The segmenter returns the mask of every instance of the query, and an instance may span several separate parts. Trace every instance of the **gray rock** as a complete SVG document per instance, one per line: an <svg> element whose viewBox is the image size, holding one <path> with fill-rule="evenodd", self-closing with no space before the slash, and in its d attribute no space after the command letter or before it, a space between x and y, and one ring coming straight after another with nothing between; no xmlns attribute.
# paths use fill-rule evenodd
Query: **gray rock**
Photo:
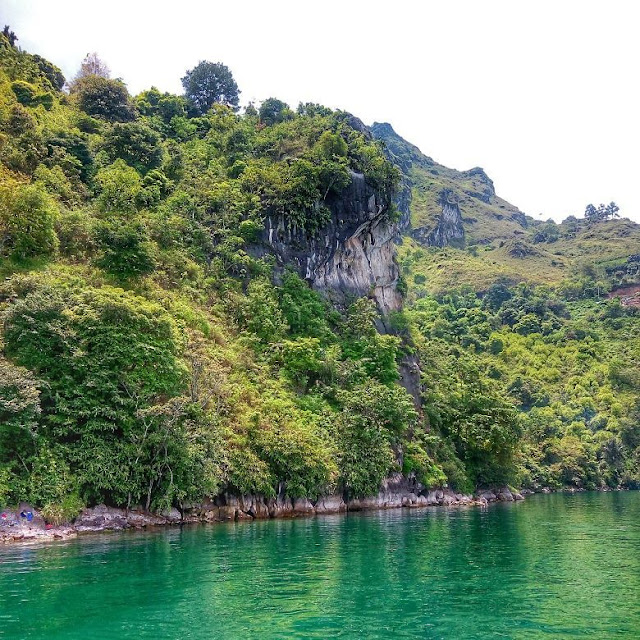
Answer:
<svg viewBox="0 0 640 640"><path fill-rule="evenodd" d="M267 217L260 243L249 247L249 251L255 256L275 255L278 265L286 265L297 270L300 276L312 283L313 288L324 292L337 303L353 295L361 296L373 293L379 307L385 314L401 307L402 299L396 288L399 276L398 266L395 260L395 249L394 238L398 232L396 224L388 220L389 203L366 182L362 174L351 172L351 184L339 195L329 194L323 205L328 207L331 213L329 223L316 234L310 235L303 229L299 229L284 216L274 215Z"/></svg>
<svg viewBox="0 0 640 640"><path fill-rule="evenodd" d="M329 495L327 496L323 496L319 498L315 506L315 510L317 514L328 514L341 513L347 511L347 507L341 495Z"/></svg>
<svg viewBox="0 0 640 640"><path fill-rule="evenodd" d="M175 507L170 509L166 509L159 514L169 523L173 524L178 523L182 521L182 516L180 512Z"/></svg>
<svg viewBox="0 0 640 640"><path fill-rule="evenodd" d="M291 501L288 497L280 495L275 499L270 499L268 502L269 516L273 518L276 517L285 517L293 515L293 505Z"/></svg>
<svg viewBox="0 0 640 640"><path fill-rule="evenodd" d="M306 498L294 498L293 501L292 515L298 516L311 515L315 513L315 509L312 503Z"/></svg>

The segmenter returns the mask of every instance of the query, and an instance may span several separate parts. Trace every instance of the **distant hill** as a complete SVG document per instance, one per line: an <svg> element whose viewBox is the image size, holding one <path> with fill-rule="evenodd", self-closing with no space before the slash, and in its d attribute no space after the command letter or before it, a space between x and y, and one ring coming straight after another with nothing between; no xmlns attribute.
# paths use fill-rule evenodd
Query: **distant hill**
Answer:
<svg viewBox="0 0 640 640"><path fill-rule="evenodd" d="M640 251L640 226L626 218L593 223L571 217L561 224L537 221L497 195L492 181L480 167L461 172L440 165L397 134L389 123L375 123L371 128L374 137L384 142L390 158L403 173L403 188L397 203L402 213L402 224L405 241L399 253L405 274L417 275L431 293L441 291L466 283L480 292L497 282L513 285L523 281L539 284L558 284L570 278L574 279L586 270L588 275L595 276L608 288L624 286L640 278L638 261L634 258Z"/></svg>
<svg viewBox="0 0 640 640"><path fill-rule="evenodd" d="M437 227L442 214L443 204L448 203L459 210L464 231L464 244L486 243L498 238L504 239L523 235L531 224L535 224L533 218L525 215L515 206L496 195L493 183L482 168L477 167L466 171L458 171L439 164L397 134L389 123L374 123L371 129L375 138L384 141L392 159L402 171L411 191L410 220L412 234L425 239Z"/></svg>

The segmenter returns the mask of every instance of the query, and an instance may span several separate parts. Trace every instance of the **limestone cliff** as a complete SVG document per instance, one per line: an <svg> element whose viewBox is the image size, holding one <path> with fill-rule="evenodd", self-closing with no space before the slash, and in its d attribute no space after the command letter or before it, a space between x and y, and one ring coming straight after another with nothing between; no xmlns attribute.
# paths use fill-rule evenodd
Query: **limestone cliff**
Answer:
<svg viewBox="0 0 640 640"><path fill-rule="evenodd" d="M465 235L462 216L458 199L454 192L449 189L443 189L440 194L439 201L441 208L441 212L432 226L419 227L410 231L412 237L427 246L443 247L448 246L465 246Z"/></svg>
<svg viewBox="0 0 640 640"><path fill-rule="evenodd" d="M396 289L399 273L395 258L394 238L397 234L397 225L389 220L389 203L367 183L363 175L351 172L351 183L341 194L329 197L325 203L331 213L329 222L316 233L312 234L288 224L283 216L267 216L257 253L274 255L279 267L292 267L316 289L323 292L335 303L340 304L351 296L373 295L381 311L386 314L401 307L402 298Z"/></svg>

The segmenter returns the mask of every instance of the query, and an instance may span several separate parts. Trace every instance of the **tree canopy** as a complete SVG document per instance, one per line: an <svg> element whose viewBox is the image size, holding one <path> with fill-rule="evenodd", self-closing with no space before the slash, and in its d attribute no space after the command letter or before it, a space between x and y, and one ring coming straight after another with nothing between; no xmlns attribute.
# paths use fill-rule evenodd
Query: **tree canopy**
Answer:
<svg viewBox="0 0 640 640"><path fill-rule="evenodd" d="M239 92L238 87L229 68L220 62L214 63L207 61L201 61L197 66L187 72L182 79L185 95L197 114L204 114L215 104L221 104L237 110L239 102Z"/></svg>

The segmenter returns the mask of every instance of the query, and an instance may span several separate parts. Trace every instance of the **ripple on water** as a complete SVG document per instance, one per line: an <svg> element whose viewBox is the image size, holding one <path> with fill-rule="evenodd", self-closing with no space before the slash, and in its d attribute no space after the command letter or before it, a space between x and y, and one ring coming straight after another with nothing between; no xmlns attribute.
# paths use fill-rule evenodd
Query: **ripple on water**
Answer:
<svg viewBox="0 0 640 640"><path fill-rule="evenodd" d="M515 505L497 505L487 510L400 510L318 518L176 528L158 532L94 536L48 546L0 548L0 637L61 639L144 638L527 638L640 638L640 493L535 496Z"/></svg>

